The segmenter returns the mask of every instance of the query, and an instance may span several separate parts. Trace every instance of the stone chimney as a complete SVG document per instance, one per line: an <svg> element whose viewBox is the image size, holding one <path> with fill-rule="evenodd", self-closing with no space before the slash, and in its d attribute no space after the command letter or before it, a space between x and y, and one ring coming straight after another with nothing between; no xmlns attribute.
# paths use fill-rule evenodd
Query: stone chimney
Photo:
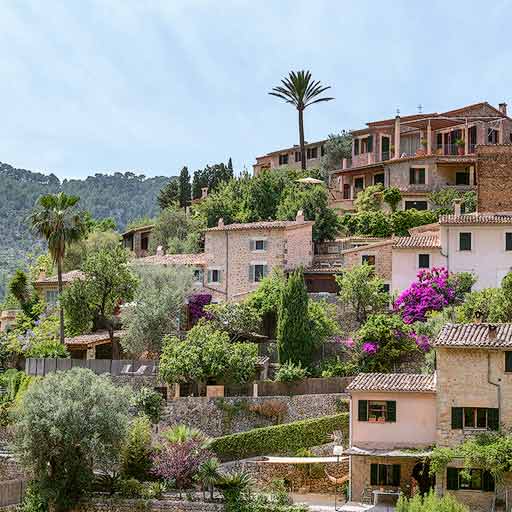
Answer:
<svg viewBox="0 0 512 512"><path fill-rule="evenodd" d="M205 199L208 195L208 187L202 187L201 190L201 199Z"/></svg>
<svg viewBox="0 0 512 512"><path fill-rule="evenodd" d="M507 114L507 103L503 102L499 104L499 110L502 114L506 116Z"/></svg>
<svg viewBox="0 0 512 512"><path fill-rule="evenodd" d="M497 325L489 324L488 329L488 339L491 340L495 340L496 338Z"/></svg>
<svg viewBox="0 0 512 512"><path fill-rule="evenodd" d="M156 255L159 256L164 256L164 251L162 246L160 245L159 245L156 250Z"/></svg>
<svg viewBox="0 0 512 512"><path fill-rule="evenodd" d="M299 210L296 215L296 217L295 221L298 223L304 223L305 219L304 220L304 215L303 210Z"/></svg>
<svg viewBox="0 0 512 512"><path fill-rule="evenodd" d="M476 310L475 313L475 323L477 324L481 324L482 322L482 316L483 316L481 311L480 310Z"/></svg>
<svg viewBox="0 0 512 512"><path fill-rule="evenodd" d="M46 277L46 273L44 269L42 268L40 268L39 271L38 281L41 281L45 279Z"/></svg>
<svg viewBox="0 0 512 512"><path fill-rule="evenodd" d="M461 199L455 199L453 205L454 203L454 213L456 216L460 216L461 214L461 203L462 203Z"/></svg>
<svg viewBox="0 0 512 512"><path fill-rule="evenodd" d="M223 218L219 218L218 223L218 228L220 228L220 229L224 228L224 222Z"/></svg>
<svg viewBox="0 0 512 512"><path fill-rule="evenodd" d="M400 115L395 116L394 131L394 153L393 157L395 158L399 158L400 156Z"/></svg>

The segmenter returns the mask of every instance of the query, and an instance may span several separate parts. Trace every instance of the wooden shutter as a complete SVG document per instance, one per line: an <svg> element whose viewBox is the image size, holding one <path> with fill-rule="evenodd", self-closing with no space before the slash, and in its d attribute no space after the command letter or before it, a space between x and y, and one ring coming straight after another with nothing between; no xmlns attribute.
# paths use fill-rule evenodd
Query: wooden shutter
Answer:
<svg viewBox="0 0 512 512"><path fill-rule="evenodd" d="M414 168L410 168L410 184L415 184L416 180L415 179L415 170Z"/></svg>
<svg viewBox="0 0 512 512"><path fill-rule="evenodd" d="M421 184L425 184L425 168L422 168L418 169L418 183Z"/></svg>
<svg viewBox="0 0 512 512"><path fill-rule="evenodd" d="M359 153L359 139L355 139L354 142L354 155L358 155Z"/></svg>
<svg viewBox="0 0 512 512"><path fill-rule="evenodd" d="M370 485L374 486L379 485L378 478L378 464L371 464L371 470L370 481Z"/></svg>
<svg viewBox="0 0 512 512"><path fill-rule="evenodd" d="M496 431L499 430L499 409L497 408L488 408L487 411L487 419L488 429Z"/></svg>
<svg viewBox="0 0 512 512"><path fill-rule="evenodd" d="M368 148L367 151L368 153L372 153L373 151L373 135L369 135L368 137L367 148Z"/></svg>
<svg viewBox="0 0 512 512"><path fill-rule="evenodd" d="M268 247L268 241L266 240L261 241L263 242L263 250L265 250L266 251Z"/></svg>
<svg viewBox="0 0 512 512"><path fill-rule="evenodd" d="M461 407L452 407L451 412L451 428L454 429L462 429L463 427L463 408Z"/></svg>
<svg viewBox="0 0 512 512"><path fill-rule="evenodd" d="M390 422L396 422L396 401L387 401L387 421Z"/></svg>
<svg viewBox="0 0 512 512"><path fill-rule="evenodd" d="M254 251L255 249L255 240L250 240L250 251Z"/></svg>
<svg viewBox="0 0 512 512"><path fill-rule="evenodd" d="M358 420L361 421L368 421L368 401L366 400L358 400Z"/></svg>
<svg viewBox="0 0 512 512"><path fill-rule="evenodd" d="M395 486L400 486L400 471L401 467L400 464L393 464L392 471L393 480L392 485Z"/></svg>
<svg viewBox="0 0 512 512"><path fill-rule="evenodd" d="M255 269L254 265L249 265L249 282L254 282L255 280Z"/></svg>
<svg viewBox="0 0 512 512"><path fill-rule="evenodd" d="M266 277L268 274L268 265L264 265L263 268L263 277Z"/></svg>
<svg viewBox="0 0 512 512"><path fill-rule="evenodd" d="M483 471L482 478L482 490L488 492L494 492L495 490L495 481L492 475L489 471Z"/></svg>
<svg viewBox="0 0 512 512"><path fill-rule="evenodd" d="M459 488L459 472L458 468L447 467L447 490L458 490Z"/></svg>
<svg viewBox="0 0 512 512"><path fill-rule="evenodd" d="M209 270L207 272L207 279L208 283L211 283L212 281L212 272L213 271Z"/></svg>
<svg viewBox="0 0 512 512"><path fill-rule="evenodd" d="M507 351L506 353L505 351L505 371L508 372L512 372L512 353L511 351Z"/></svg>

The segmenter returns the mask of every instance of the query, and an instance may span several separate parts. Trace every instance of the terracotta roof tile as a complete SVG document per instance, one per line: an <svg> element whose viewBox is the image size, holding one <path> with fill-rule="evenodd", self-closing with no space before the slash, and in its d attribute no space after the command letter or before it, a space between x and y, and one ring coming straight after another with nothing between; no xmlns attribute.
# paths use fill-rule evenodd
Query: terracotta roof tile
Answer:
<svg viewBox="0 0 512 512"><path fill-rule="evenodd" d="M512 348L512 323L499 324L483 323L473 323L471 324L446 324L441 331L434 342L434 346L439 347L498 348Z"/></svg>
<svg viewBox="0 0 512 512"><path fill-rule="evenodd" d="M419 374L395 374L373 373L359 373L347 388L347 391L370 391L393 392L435 392L436 388L435 379L435 375Z"/></svg>
<svg viewBox="0 0 512 512"><path fill-rule="evenodd" d="M177 254L155 255L145 257L136 259L131 262L135 265L160 265L177 266L181 265L202 266L206 265L206 257L204 253L190 253L186 254Z"/></svg>
<svg viewBox="0 0 512 512"><path fill-rule="evenodd" d="M439 221L440 224L458 224L462 225L483 224L512 224L512 214L496 214L492 213L486 214L482 214L444 215L440 216Z"/></svg>
<svg viewBox="0 0 512 512"><path fill-rule="evenodd" d="M84 273L79 270L75 270L62 274L62 279L64 283L73 281L84 277ZM57 275L53 275L55 276L41 277L37 279L36 283L41 284L57 284L58 280Z"/></svg>
<svg viewBox="0 0 512 512"><path fill-rule="evenodd" d="M109 331L99 331L97 332L71 337L65 338L65 344L69 346L80 345L86 345L95 343L102 342L110 341ZM114 331L114 337L118 338L122 336L124 331Z"/></svg>
<svg viewBox="0 0 512 512"><path fill-rule="evenodd" d="M425 236L395 237L393 247L398 249L405 248L441 248L439 236L435 235L429 235Z"/></svg>
<svg viewBox="0 0 512 512"><path fill-rule="evenodd" d="M216 231L248 230L255 229L283 229L296 227L304 225L312 225L315 223L312 221L306 221L302 222L292 221L262 221L264 222L243 223L239 223L227 224L222 227L213 227L206 230L207 232Z"/></svg>

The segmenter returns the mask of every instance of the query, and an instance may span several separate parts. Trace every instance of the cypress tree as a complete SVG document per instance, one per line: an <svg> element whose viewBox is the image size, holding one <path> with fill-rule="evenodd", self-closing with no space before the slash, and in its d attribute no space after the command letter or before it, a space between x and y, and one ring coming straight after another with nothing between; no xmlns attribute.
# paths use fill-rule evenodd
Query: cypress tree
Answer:
<svg viewBox="0 0 512 512"><path fill-rule="evenodd" d="M312 360L314 340L311 338L309 326L308 305L308 297L303 275L302 269L298 269L290 275L283 290L278 311L277 342L280 363L282 364L289 361L295 364L301 363L304 368L310 366Z"/></svg>
<svg viewBox="0 0 512 512"><path fill-rule="evenodd" d="M179 198L179 186L178 181L176 177L171 177L169 182L161 189L157 198L157 201L161 209L163 210L168 207L177 202Z"/></svg>
<svg viewBox="0 0 512 512"><path fill-rule="evenodd" d="M179 201L180 207L184 208L190 204L191 198L191 190L190 175L186 166L184 166L180 172L179 181Z"/></svg>

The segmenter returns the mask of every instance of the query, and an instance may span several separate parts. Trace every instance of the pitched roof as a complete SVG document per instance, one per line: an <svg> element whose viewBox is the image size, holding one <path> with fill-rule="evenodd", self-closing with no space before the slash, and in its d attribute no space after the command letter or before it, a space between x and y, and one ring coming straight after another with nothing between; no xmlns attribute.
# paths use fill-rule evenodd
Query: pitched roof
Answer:
<svg viewBox="0 0 512 512"><path fill-rule="evenodd" d="M121 236L124 237L130 234L143 231L152 231L155 226L154 224L147 224L149 225L138 226L121 233Z"/></svg>
<svg viewBox="0 0 512 512"><path fill-rule="evenodd" d="M407 248L440 248L441 246L439 236L435 235L425 235L421 236L397 237L394 240L393 247L398 249Z"/></svg>
<svg viewBox="0 0 512 512"><path fill-rule="evenodd" d="M373 373L359 373L347 388L347 391L369 391L392 392L436 392L435 375L417 374L395 374Z"/></svg>
<svg viewBox="0 0 512 512"><path fill-rule="evenodd" d="M65 344L69 346L83 345L87 345L97 343L106 342L110 342L110 337L108 331L99 331L97 332L80 335L78 336L65 338ZM123 335L123 331L114 331L114 337L117 338L121 337Z"/></svg>
<svg viewBox="0 0 512 512"><path fill-rule="evenodd" d="M218 226L210 228L206 230L207 232L218 231L252 230L261 229L284 229L297 227L307 225L313 225L315 221L309 221L299 222L295 221L267 221L248 223L239 223L227 224L221 227Z"/></svg>
<svg viewBox="0 0 512 512"><path fill-rule="evenodd" d="M136 259L131 263L134 265L155 265L178 266L182 265L201 266L206 265L206 257L204 253L185 253L183 254L170 254L154 255Z"/></svg>
<svg viewBox="0 0 512 512"><path fill-rule="evenodd" d="M440 224L457 224L461 225L488 224L512 224L512 214L478 213L474 213L470 214L456 215L453 214L440 216L439 221Z"/></svg>
<svg viewBox="0 0 512 512"><path fill-rule="evenodd" d="M63 283L70 282L84 277L84 273L79 270L75 270L62 274L62 279ZM40 276L35 283L40 284L58 284L58 278L56 274L52 276Z"/></svg>
<svg viewBox="0 0 512 512"><path fill-rule="evenodd" d="M498 348L512 348L512 323L497 324L485 323L473 323L471 324L446 324L441 331L434 342L434 346L439 347Z"/></svg>

